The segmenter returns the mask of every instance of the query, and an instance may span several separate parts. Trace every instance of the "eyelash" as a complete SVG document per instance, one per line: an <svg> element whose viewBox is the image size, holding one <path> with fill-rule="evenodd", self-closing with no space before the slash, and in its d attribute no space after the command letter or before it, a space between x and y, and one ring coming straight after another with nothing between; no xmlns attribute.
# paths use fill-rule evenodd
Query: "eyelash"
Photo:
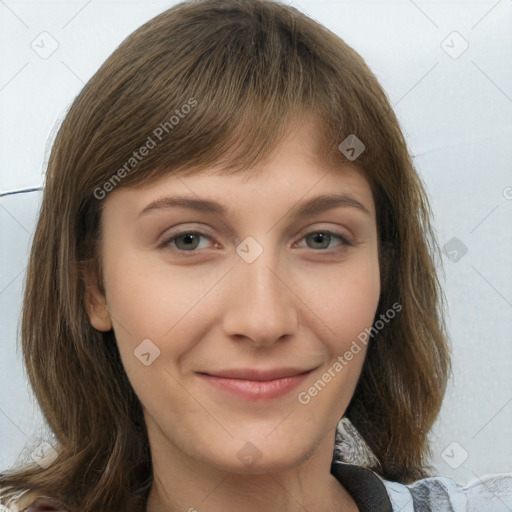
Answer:
<svg viewBox="0 0 512 512"><path fill-rule="evenodd" d="M171 235L163 240L159 245L160 248L165 248L177 253L182 254L199 252L199 249L184 250L176 248L170 245L183 235L198 235L206 238L211 239L210 235L197 230L182 230ZM303 234L299 241L301 241L311 235L320 234L327 235L338 239L341 243L333 248L329 249L310 249L316 252L324 252L344 250L347 247L353 247L354 243L345 236L340 233L326 229L324 230L316 230Z"/></svg>

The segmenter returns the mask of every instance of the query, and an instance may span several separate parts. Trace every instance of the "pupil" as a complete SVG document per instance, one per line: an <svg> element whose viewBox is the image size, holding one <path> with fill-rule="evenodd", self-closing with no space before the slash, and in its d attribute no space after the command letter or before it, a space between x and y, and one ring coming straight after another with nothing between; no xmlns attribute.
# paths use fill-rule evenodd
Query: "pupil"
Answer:
<svg viewBox="0 0 512 512"><path fill-rule="evenodd" d="M177 245L179 248L180 242L182 247L188 249L193 248L197 245L197 241L195 240L196 236L196 235L188 233L188 234L181 235L181 237L177 239Z"/></svg>
<svg viewBox="0 0 512 512"><path fill-rule="evenodd" d="M324 233L318 233L314 235L313 234L313 239L314 243L318 243L323 247L327 246L325 244L326 240L328 246L329 235L328 235Z"/></svg>

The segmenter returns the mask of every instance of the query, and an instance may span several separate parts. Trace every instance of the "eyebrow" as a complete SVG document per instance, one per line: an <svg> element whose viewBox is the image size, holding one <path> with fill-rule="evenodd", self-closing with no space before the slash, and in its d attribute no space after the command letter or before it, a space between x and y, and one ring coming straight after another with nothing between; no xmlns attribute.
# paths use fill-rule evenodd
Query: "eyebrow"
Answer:
<svg viewBox="0 0 512 512"><path fill-rule="evenodd" d="M306 200L298 202L291 210L288 215L294 218L306 217L339 207L349 207L357 209L369 215L371 215L369 210L359 201L354 197L348 194L325 194ZM212 200L203 198L203 199L191 196L166 196L158 199L147 205L138 215L139 217L156 210L169 209L178 207L225 216L229 213L227 208L219 202Z"/></svg>

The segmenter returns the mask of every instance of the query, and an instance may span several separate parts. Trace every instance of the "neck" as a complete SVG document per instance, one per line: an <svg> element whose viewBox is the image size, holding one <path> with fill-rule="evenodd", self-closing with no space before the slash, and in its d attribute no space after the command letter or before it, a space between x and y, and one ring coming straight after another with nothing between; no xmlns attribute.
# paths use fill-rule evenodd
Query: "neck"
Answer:
<svg viewBox="0 0 512 512"><path fill-rule="evenodd" d="M153 484L146 507L146 512L223 512L240 509L246 512L304 512L304 510L314 510L318 512L357 512L358 508L350 495L330 472L334 442L334 432L330 433L321 442L313 454L305 454L303 461L291 468L264 468L256 474L235 473L220 469L207 461L190 458L161 435L161 439L156 439L153 431L152 450L153 472Z"/></svg>

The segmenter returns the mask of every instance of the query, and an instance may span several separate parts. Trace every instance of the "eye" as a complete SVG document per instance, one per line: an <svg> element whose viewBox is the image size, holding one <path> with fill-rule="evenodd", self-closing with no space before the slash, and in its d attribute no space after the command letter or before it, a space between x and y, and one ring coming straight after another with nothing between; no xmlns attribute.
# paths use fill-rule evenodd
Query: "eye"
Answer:
<svg viewBox="0 0 512 512"><path fill-rule="evenodd" d="M204 249L208 247L208 240L212 240L210 236L199 231L187 230L172 234L161 242L160 246L164 248L169 248L176 252L193 252L199 249ZM302 237L300 241L306 240L307 248L318 250L341 249L347 246L354 246L343 234L334 232L329 230L319 230L308 233ZM293 247L300 247L300 244L295 243ZM207 240L201 245L201 239ZM333 244L337 239L338 243Z"/></svg>
<svg viewBox="0 0 512 512"><path fill-rule="evenodd" d="M183 231L179 233L175 233L171 236L165 239L161 244L162 247L170 247L172 250L186 252L192 252L198 249L206 248L204 245L200 246L200 238L210 239L211 238L207 235L198 231Z"/></svg>
<svg viewBox="0 0 512 512"><path fill-rule="evenodd" d="M353 244L343 234L334 232L329 230L319 230L307 234L300 240L306 240L307 246L308 248L319 249L331 249L342 248L345 246L352 246ZM336 239L340 242L334 246L335 247L331 246L331 242Z"/></svg>

